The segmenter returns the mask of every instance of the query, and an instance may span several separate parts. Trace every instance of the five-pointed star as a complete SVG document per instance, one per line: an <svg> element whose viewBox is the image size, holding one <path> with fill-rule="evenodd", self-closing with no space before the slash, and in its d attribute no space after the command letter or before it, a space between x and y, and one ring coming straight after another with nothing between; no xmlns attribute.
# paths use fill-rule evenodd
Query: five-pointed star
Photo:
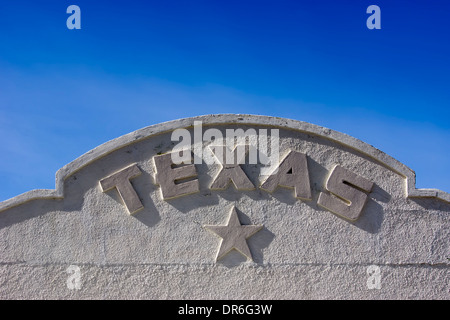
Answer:
<svg viewBox="0 0 450 320"><path fill-rule="evenodd" d="M246 239L250 237L260 230L262 229L263 225L241 225L235 207L233 206L229 220L227 225L223 226L219 226L205 225L204 227L209 230L213 232L222 238L222 240L216 259L216 261L220 259L228 253L233 249L237 250L248 258L252 260L252 256L247 243Z"/></svg>

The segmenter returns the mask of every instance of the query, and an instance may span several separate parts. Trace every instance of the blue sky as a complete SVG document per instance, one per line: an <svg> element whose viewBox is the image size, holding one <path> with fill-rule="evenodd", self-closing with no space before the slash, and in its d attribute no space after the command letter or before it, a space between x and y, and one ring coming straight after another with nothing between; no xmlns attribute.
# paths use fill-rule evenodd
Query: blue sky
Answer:
<svg viewBox="0 0 450 320"><path fill-rule="evenodd" d="M54 189L55 171L91 149L107 141L149 125L185 117L214 113L241 113L271 115L306 121L351 135L372 145L404 163L416 172L418 188L439 188L450 193L450 110L450 1L431 1L200 1L19 1L0 2L0 155L0 201L36 188ZM81 30L68 30L66 8L73 3L81 8ZM366 8L373 3L381 8L381 30L368 30Z"/></svg>

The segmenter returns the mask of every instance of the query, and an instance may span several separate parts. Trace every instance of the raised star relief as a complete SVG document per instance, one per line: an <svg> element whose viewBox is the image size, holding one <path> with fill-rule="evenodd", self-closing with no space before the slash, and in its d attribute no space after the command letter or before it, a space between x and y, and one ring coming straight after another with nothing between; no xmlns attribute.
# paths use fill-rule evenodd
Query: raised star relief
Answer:
<svg viewBox="0 0 450 320"><path fill-rule="evenodd" d="M222 238L219 250L216 257L216 262L222 258L232 250L235 249L249 259L253 260L250 250L247 243L247 239L263 228L263 225L241 225L237 213L236 208L233 206L227 225L221 226L205 225L204 228L205 228Z"/></svg>

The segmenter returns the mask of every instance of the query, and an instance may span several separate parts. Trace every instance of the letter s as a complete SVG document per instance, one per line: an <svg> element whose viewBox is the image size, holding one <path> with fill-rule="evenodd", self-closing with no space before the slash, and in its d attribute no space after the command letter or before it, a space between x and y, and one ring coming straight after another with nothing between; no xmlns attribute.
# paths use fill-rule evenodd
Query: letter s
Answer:
<svg viewBox="0 0 450 320"><path fill-rule="evenodd" d="M373 183L362 177L338 165L333 170L326 183L326 190L338 197L333 197L332 195L322 192L319 194L318 204L324 208L343 217L352 221L357 220L367 200L367 194L362 191L371 192L373 185Z"/></svg>

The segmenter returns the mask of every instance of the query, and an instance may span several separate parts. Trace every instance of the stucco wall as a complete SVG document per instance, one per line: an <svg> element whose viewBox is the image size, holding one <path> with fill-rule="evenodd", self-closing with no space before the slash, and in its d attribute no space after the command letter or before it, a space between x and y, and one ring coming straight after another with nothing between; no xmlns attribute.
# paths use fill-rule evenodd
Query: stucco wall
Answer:
<svg viewBox="0 0 450 320"><path fill-rule="evenodd" d="M449 299L449 194L438 190L415 190L414 174L410 169L378 150L354 138L323 128L293 120L256 116L218 115L179 120L142 129L107 143L81 157L57 172L56 190L33 191L4 202L0 206L0 299L53 299L285 299ZM225 134L225 129L250 128L279 129L281 156L292 150L306 154L311 188L311 200L301 200L294 197L292 188L279 187L271 193L261 189L260 166L247 164L240 166L256 188L248 191L237 190L232 184L225 190L212 190L208 187L221 169L220 165L196 164L199 192L166 200L162 199L159 185L155 184L155 168L153 157L171 151L175 143L171 141L172 129L187 128L192 131L193 120L203 121L204 129L217 128ZM350 221L317 205L320 192L326 192L325 183L336 164L374 183L360 217L355 221ZM226 225L234 206L242 225L259 225L263 228L247 239L251 259L234 250L216 261L221 238L206 229L205 225ZM135 163L142 174L130 180L144 208L130 216L116 189L103 191L98 181ZM369 285L371 265L376 271L378 288Z"/></svg>

